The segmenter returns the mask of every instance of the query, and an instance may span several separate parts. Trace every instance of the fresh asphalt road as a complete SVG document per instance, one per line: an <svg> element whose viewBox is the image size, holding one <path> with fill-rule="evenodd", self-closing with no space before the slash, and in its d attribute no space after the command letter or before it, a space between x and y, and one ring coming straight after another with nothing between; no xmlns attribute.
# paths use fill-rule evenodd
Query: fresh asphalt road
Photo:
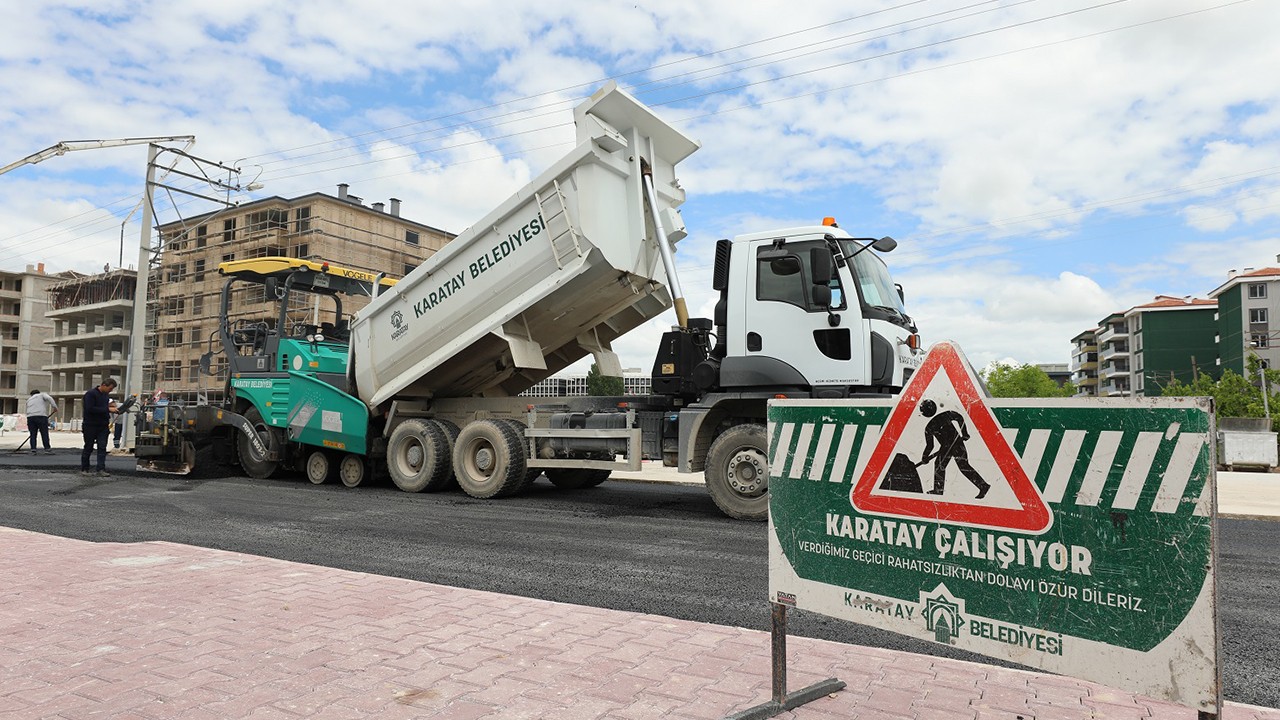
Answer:
<svg viewBox="0 0 1280 720"><path fill-rule="evenodd" d="M616 482L581 491L560 491L540 479L525 496L499 501L476 501L458 492L410 495L389 487L312 486L303 479L257 481L236 477L200 479L118 473L109 478L83 478L68 469L0 467L0 525L92 541L123 542L161 540L462 587L758 629L768 629L766 526L723 518L701 488ZM1280 682L1275 663L1280 654L1280 559L1276 558L1280 523L1224 519L1220 524L1220 585L1225 694L1232 701L1280 708ZM806 613L795 613L788 623L793 634L984 662L980 657L866 627Z"/></svg>

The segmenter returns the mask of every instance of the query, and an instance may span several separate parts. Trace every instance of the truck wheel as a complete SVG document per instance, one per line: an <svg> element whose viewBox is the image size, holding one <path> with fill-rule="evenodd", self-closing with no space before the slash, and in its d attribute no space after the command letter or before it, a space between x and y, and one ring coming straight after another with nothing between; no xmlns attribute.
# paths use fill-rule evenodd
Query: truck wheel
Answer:
<svg viewBox="0 0 1280 720"><path fill-rule="evenodd" d="M554 468L546 470L547 478L559 489L579 489L597 486L609 478L611 470L575 468L568 469L561 468Z"/></svg>
<svg viewBox="0 0 1280 720"><path fill-rule="evenodd" d="M324 484L333 476L336 469L328 454L324 451L316 449L308 454L305 464L306 476L310 482L317 485Z"/></svg>
<svg viewBox="0 0 1280 720"><path fill-rule="evenodd" d="M447 467L447 476L439 489L445 489L452 488L457 486L456 478L453 471L452 464L453 450L461 429L451 421L440 419L432 419L427 422L436 426L443 434L447 444L446 451L443 455L444 462Z"/></svg>
<svg viewBox="0 0 1280 720"><path fill-rule="evenodd" d="M239 461L246 474L255 479L265 479L270 477L278 470L279 462L265 459L255 451L252 444L241 431L237 436L237 446ZM259 410L254 406L250 406L244 413L245 420L258 432L259 436L265 435L271 438L268 447L279 444L274 437L272 428L266 424Z"/></svg>
<svg viewBox="0 0 1280 720"><path fill-rule="evenodd" d="M447 439L439 427L427 421L411 419L398 424L390 436L387 449L387 466L394 484L404 492L416 492L441 490L447 483L450 466Z"/></svg>
<svg viewBox="0 0 1280 720"><path fill-rule="evenodd" d="M739 519L759 520L767 518L769 497L768 493L767 436L765 426L757 424L745 424L733 427L720 435L710 446L704 475L708 491L715 504L728 516Z"/></svg>
<svg viewBox="0 0 1280 720"><path fill-rule="evenodd" d="M527 460L522 439L510 424L494 420L483 420L470 423L462 429L454 449L453 467L460 487L470 496L481 499L507 496L516 492L522 487L527 473Z"/></svg>
<svg viewBox="0 0 1280 720"><path fill-rule="evenodd" d="M363 457L355 454L345 454L338 467L338 476L344 486L350 488L354 488L360 485L366 477L366 464Z"/></svg>
<svg viewBox="0 0 1280 720"><path fill-rule="evenodd" d="M513 494L521 493L538 478L543 472L541 468L527 468L523 481L520 486ZM499 422L507 423L515 431L517 436L520 440L522 446L527 448L527 440L523 434L527 427L524 422L513 419L504 419Z"/></svg>

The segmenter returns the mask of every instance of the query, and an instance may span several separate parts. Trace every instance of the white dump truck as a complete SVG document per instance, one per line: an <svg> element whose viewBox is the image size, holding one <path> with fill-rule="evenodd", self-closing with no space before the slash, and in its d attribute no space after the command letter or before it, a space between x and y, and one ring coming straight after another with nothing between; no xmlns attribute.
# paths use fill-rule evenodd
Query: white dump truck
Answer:
<svg viewBox="0 0 1280 720"><path fill-rule="evenodd" d="M317 483L335 474L350 486L383 469L403 491L430 491L457 485L475 498L513 496L543 474L557 486L575 488L600 484L616 469L639 469L641 459L658 459L684 473L704 472L709 494L726 515L762 519L767 513L766 404L773 397L831 398L897 392L920 361L919 336L883 261L874 253L894 249L893 239L855 238L833 223L755 233L716 242L713 288L720 296L712 319L688 318L672 259L673 245L687 236L678 208L686 198L674 171L700 146L611 83L576 108L577 145L572 151L394 285L371 277L337 281L354 273L295 259L260 259L252 271L235 263L222 268L235 281L266 282L285 308L291 292L363 291L376 296L366 307L325 334L304 327L286 338L285 319L249 340L230 326L221 333L233 367L224 408L169 412L168 424L139 441L139 462L161 470L182 466L201 437L225 438L248 473L262 478L282 467L298 467ZM622 374L611 342L675 306L679 325L663 336L654 361L652 393L648 396L528 398L518 394L590 354L604 375Z"/></svg>

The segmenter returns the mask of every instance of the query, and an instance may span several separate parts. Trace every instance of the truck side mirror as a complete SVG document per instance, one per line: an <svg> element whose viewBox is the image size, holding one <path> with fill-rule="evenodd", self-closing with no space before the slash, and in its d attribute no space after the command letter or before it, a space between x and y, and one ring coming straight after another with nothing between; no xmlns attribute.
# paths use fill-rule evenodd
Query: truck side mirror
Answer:
<svg viewBox="0 0 1280 720"><path fill-rule="evenodd" d="M905 297L903 287L901 284L895 282L894 286L896 290L901 302L905 303Z"/></svg>
<svg viewBox="0 0 1280 720"><path fill-rule="evenodd" d="M825 309L830 309L832 298L832 292L829 285L821 284L815 284L812 289L812 301L818 307Z"/></svg>
<svg viewBox="0 0 1280 720"><path fill-rule="evenodd" d="M812 281L815 286L828 286L833 276L832 254L826 247L815 247L810 250L810 264L812 275Z"/></svg>

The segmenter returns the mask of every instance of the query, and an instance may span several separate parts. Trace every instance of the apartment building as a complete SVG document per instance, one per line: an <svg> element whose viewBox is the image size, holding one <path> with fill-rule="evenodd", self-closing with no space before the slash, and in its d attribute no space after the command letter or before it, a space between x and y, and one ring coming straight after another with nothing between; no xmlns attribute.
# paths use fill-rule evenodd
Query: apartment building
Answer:
<svg viewBox="0 0 1280 720"><path fill-rule="evenodd" d="M1093 328L1080 333L1072 339L1072 353L1070 367L1070 379L1076 389L1076 397L1092 397L1098 395L1098 359L1097 328Z"/></svg>
<svg viewBox="0 0 1280 720"><path fill-rule="evenodd" d="M1131 395L1129 331L1124 313L1118 312L1109 315L1100 321L1096 336L1098 348L1098 378L1097 395L1101 397L1114 396L1126 396Z"/></svg>
<svg viewBox="0 0 1280 720"><path fill-rule="evenodd" d="M1239 374L1247 374L1246 362L1249 353L1255 353L1270 367L1280 367L1280 332L1270 330L1270 318L1275 317L1280 321L1280 266L1259 269L1245 268L1242 272L1230 271L1226 282L1219 286L1208 295L1218 303L1218 354L1221 368L1230 369Z"/></svg>
<svg viewBox="0 0 1280 720"><path fill-rule="evenodd" d="M1164 386L1175 380L1190 384L1203 372L1215 377L1220 374L1217 364L1217 304L1214 300L1160 295L1153 302L1131 308L1124 314L1132 343L1131 361L1132 365L1131 380L1134 395L1160 396Z"/></svg>
<svg viewBox="0 0 1280 720"><path fill-rule="evenodd" d="M0 271L0 414L11 414L25 412L25 404L31 389L49 390L49 374L43 369L48 363L51 354L46 342L53 330L52 324L46 317L47 287L61 276L46 274L43 263L36 265L28 265L24 271Z"/></svg>
<svg viewBox="0 0 1280 720"><path fill-rule="evenodd" d="M225 378L225 358L217 357L210 364L212 375L201 373L201 354L221 351L216 339L224 279L218 274L219 263L270 256L307 258L401 278L453 238L454 234L401 217L401 201L397 199L366 205L342 183L335 196L317 192L292 199L274 197L160 226L162 248L149 326L153 326L147 356L154 359L144 373L143 387L149 392L160 388L172 399L192 402L220 400ZM274 304L267 302L262 288L244 287L233 291L229 316L233 323L277 323ZM289 323L334 321L330 304L313 305L303 302L290 309ZM366 305L367 299L344 298L343 311L348 316Z"/></svg>
<svg viewBox="0 0 1280 720"><path fill-rule="evenodd" d="M69 277L48 287L48 307L46 318L52 323L53 331L47 342L51 355L44 368L51 374L50 394L59 402L61 419L83 418L82 397L87 390L101 383L104 377L114 377L123 385L128 358L137 275L135 270L116 269L95 275L66 273Z"/></svg>

